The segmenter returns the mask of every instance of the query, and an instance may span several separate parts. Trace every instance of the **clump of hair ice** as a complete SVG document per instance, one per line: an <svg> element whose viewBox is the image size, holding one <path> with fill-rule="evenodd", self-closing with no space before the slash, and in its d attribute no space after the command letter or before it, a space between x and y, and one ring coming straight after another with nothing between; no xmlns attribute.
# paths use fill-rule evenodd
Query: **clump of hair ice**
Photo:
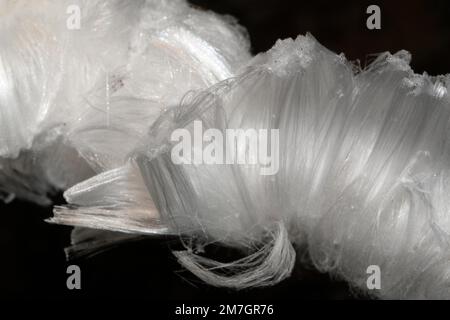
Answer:
<svg viewBox="0 0 450 320"><path fill-rule="evenodd" d="M409 67L410 54L405 51L381 54L367 69L359 70L343 56L330 52L309 35L277 42L273 48L249 60L245 37L239 27L210 13L198 12L179 2L148 1L139 11L142 16L136 32L132 33L126 62L96 80L88 92L69 92L82 102L76 107L80 112L60 135L96 174L68 189L64 194L68 205L56 206L51 222L95 229L122 232L121 236L76 228L69 254L82 254L135 236L180 235L186 250L173 252L181 264L206 283L235 289L273 285L290 276L298 257L306 254L317 269L343 278L356 288L366 292L367 268L374 264L381 268L382 288L369 292L381 298L393 299L450 298L450 134L450 76L416 75ZM272 159L277 162L277 171L269 175L261 174L265 165L233 163L219 164L173 162L173 132L181 129L194 135L198 122L207 131L225 134L228 129L278 130L279 144L270 138L268 150L277 150ZM213 243L240 250L244 257L236 261L216 261L203 254L203 249ZM238 147L232 151L246 159L258 158L255 149ZM224 154L229 145L224 143Z"/></svg>

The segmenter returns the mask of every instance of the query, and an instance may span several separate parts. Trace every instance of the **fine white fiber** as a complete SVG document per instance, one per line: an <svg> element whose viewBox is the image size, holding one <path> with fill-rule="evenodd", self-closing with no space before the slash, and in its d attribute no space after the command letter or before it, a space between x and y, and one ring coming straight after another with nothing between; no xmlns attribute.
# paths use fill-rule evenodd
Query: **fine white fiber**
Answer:
<svg viewBox="0 0 450 320"><path fill-rule="evenodd" d="M103 174L141 175L139 194L150 193L143 211L158 218L159 226L147 225L154 232L165 225L169 234L180 234L187 250L174 252L179 262L201 279L213 285L237 288L271 285L289 277L295 262L295 253L306 253L317 268L345 279L355 287L366 292L367 268L372 265L380 266L382 283L381 288L370 293L382 298L450 298L450 226L449 222L450 140L450 102L448 93L450 78L446 76L415 75L409 66L409 53L381 54L367 69L359 70L341 55L336 55L320 45L311 35L278 42L269 52L257 56L236 76L195 94L186 95L180 105L162 114L139 144L124 167ZM273 154L274 174L262 174L269 164L229 163L225 164L191 163L187 160L199 152L194 145L190 153L178 154L181 165L174 160L172 134L181 127L194 136L198 121L206 129L216 129L214 139L229 129L278 130L279 143L272 137L264 142ZM106 193L95 189L97 179L82 185L87 194L73 200L80 188L76 186L64 193L70 206L56 208L53 222L63 219L70 224L87 226L97 219L96 205L82 198L101 199ZM233 262L215 261L203 255L204 247L212 243L238 248L248 257ZM137 215L120 211L120 226L103 225L106 229L134 231ZM245 159L258 158L255 149L246 146L233 149ZM119 191L113 191L107 202L120 203ZM221 151L215 148L215 154L230 152L225 142ZM117 216L107 223L115 223Z"/></svg>
<svg viewBox="0 0 450 320"><path fill-rule="evenodd" d="M11 200L14 196L44 204L50 203L49 196L53 191L63 190L87 178L85 167L89 166L97 173L123 165L126 158L160 113L177 104L186 91L206 88L233 75L236 70L250 59L248 40L244 30L231 18L192 8L185 1L151 0L124 1L118 0L36 1L29 5L24 1L0 0L0 133L0 198ZM67 11L70 7L78 8L81 15L78 28L72 30L68 25L69 15ZM59 166L46 166L44 158L51 157ZM19 163L33 163L25 167ZM55 148L61 152L53 154Z"/></svg>

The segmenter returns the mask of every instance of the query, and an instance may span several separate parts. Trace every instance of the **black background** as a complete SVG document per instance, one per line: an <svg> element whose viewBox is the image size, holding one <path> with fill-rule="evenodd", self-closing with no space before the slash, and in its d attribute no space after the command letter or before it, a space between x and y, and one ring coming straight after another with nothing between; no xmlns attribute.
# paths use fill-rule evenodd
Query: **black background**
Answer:
<svg viewBox="0 0 450 320"><path fill-rule="evenodd" d="M92 297L151 298L157 300L193 301L241 299L262 299L269 301L292 299L366 299L366 297L350 290L346 284L307 267L298 265L291 278L271 288L236 291L209 287L181 268L170 253L170 249L177 246L177 239L149 239L124 245L92 257L68 263L65 259L63 248L69 244L70 227L46 224L43 220L51 215L52 208L39 207L25 202L15 201L8 205L0 204L0 295L4 297L29 298L75 298ZM343 52L349 60L359 60L362 66L371 61L376 53L405 49L411 52L413 69L419 73L426 72L433 75L450 73L450 3L444 0L404 1L324 1L320 0L298 1L225 0L219 1L191 0L196 6L235 16L249 32L253 54L267 50L280 38L294 37L309 32L326 47L338 53ZM82 273L82 290L70 292L66 287L66 266L73 263L80 266ZM381 30L367 30L366 25L366 9L372 3L381 7ZM217 254L231 255L218 249Z"/></svg>

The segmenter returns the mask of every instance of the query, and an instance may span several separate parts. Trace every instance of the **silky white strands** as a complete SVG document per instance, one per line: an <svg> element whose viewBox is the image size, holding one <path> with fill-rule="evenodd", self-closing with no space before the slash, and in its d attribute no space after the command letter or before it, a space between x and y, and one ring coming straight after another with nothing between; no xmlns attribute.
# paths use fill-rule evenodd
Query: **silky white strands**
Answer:
<svg viewBox="0 0 450 320"><path fill-rule="evenodd" d="M450 121L449 76L415 75L409 66L410 53L382 54L368 67L361 71L341 56L328 51L309 35L277 42L272 49L251 59L246 33L233 19L192 8L182 0L79 0L37 1L25 5L25 1L0 0L0 197L8 202L15 196L41 204L50 204L49 194L64 189L68 205L56 206L51 222L89 228L75 228L70 254L84 254L136 236L180 235L186 250L174 252L180 263L208 284L239 289L276 284L290 275L299 255L306 255L319 270L336 275L365 291L368 266L380 266L382 282L380 290L370 292L382 298L450 298ZM239 249L245 257L235 261L214 261L203 252L212 243ZM81 16L79 30L67 28L67 7L78 6ZM121 235L97 230L120 231Z"/></svg>
<svg viewBox="0 0 450 320"><path fill-rule="evenodd" d="M26 6L24 1L1 0L0 5L0 148L0 197L9 201L15 196L42 204L50 203L48 195L57 190L63 190L93 175L93 170L98 173L122 165L127 155L161 112L177 104L186 91L203 88L232 76L235 70L250 59L249 46L245 32L233 19L191 8L184 1L144 0L131 1L116 0L38 1ZM68 15L66 11L69 7L78 8L81 14L78 29L73 30L68 27Z"/></svg>
<svg viewBox="0 0 450 320"><path fill-rule="evenodd" d="M307 252L315 266L320 270L338 275L362 290L366 289L367 268L372 265L380 266L382 286L375 294L383 298L450 298L449 251L450 108L448 92L450 78L414 74L409 67L409 53L402 51L394 55L383 54L365 70L358 70L341 55L337 55L324 48L309 36L280 41L268 53L257 55L239 75L195 95L186 96L179 107L169 110L157 120L125 166L103 174L65 192L69 206L56 208L54 222L91 227L100 217L104 222L97 228L142 233L163 232L182 235L187 250L175 252L179 262L200 278L213 285L240 288L275 284L290 275L295 262L295 252ZM279 136L278 148L272 148L277 139L265 139L277 165L274 174L261 174L268 164L190 162L205 146L198 150L193 143L189 152L174 153L173 133L182 128L194 136L199 122L204 130L213 129L205 141L214 155L230 152L227 144L214 144L230 129L277 129ZM144 183L151 197L136 215L126 210L115 210L113 218L103 217L97 207L114 205L115 198L102 199L107 195L116 195L123 184L127 175L140 175L143 179L136 186L121 190L123 195L137 187L142 193ZM241 249L249 256L234 262L213 261L200 253L210 242ZM245 159L258 159L257 149L238 145L234 150ZM142 213L158 223L142 224ZM121 178L110 179L116 172Z"/></svg>

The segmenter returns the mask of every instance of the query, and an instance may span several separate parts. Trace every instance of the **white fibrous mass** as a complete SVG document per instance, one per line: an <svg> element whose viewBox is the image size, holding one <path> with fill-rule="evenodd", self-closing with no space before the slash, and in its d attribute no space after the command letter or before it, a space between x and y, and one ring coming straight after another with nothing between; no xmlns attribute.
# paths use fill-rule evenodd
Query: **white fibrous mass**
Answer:
<svg viewBox="0 0 450 320"><path fill-rule="evenodd" d="M188 6L184 1L142 0L49 1L24 5L21 1L0 0L0 197L9 201L14 197L48 205L52 194L63 191L67 204L56 206L51 222L76 226L70 253L77 254L96 249L95 242L109 243L137 236L180 235L187 250L174 252L179 262L199 278L212 285L238 289L272 285L289 277L299 256L305 256L318 270L339 276L360 290L367 291L368 267L377 265L381 273L381 287L369 292L381 298L450 298L450 123L449 76L416 75L409 67L411 57L407 51L382 54L363 70L319 44L311 35L279 41L267 52L251 57L246 32L231 18ZM243 258L235 261L216 261L201 252L212 243L241 250ZM68 30L66 7L79 5L81 15L80 30Z"/></svg>

